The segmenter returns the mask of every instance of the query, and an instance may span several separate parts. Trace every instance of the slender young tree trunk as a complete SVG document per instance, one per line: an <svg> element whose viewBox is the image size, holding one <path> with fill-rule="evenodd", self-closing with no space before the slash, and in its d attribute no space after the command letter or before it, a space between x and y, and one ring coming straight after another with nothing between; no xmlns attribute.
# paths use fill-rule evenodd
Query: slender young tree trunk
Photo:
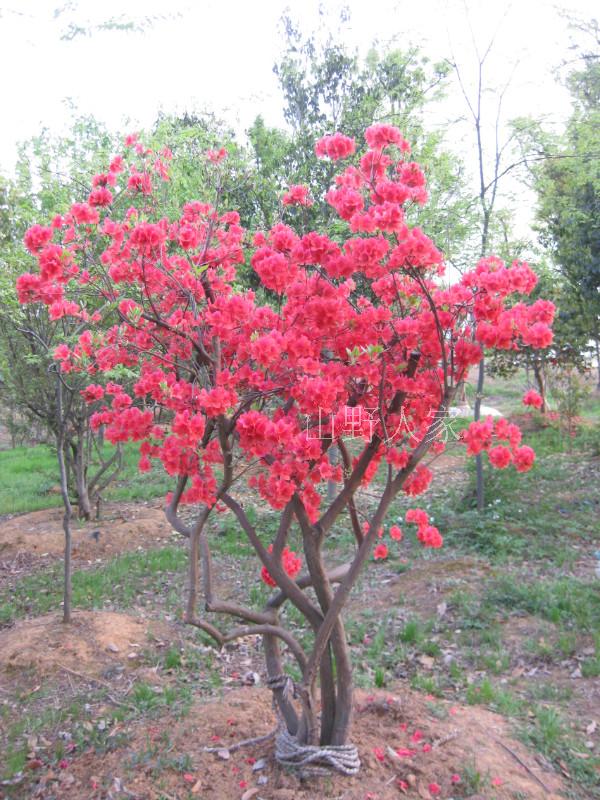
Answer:
<svg viewBox="0 0 600 800"><path fill-rule="evenodd" d="M72 509L69 497L66 462L65 457L65 423L63 419L62 385L60 376L57 371L56 383L56 390L58 423L56 440L61 492L64 507L63 528L65 537L64 548L64 562L63 623L71 623L72 590L72 570L71 559L72 541L70 524L72 516Z"/></svg>
<svg viewBox="0 0 600 800"><path fill-rule="evenodd" d="M332 503L337 493L337 485L336 481L330 479L327 483L327 497L328 503ZM339 450L336 445L332 445L328 451L328 456L329 462L334 468L339 462Z"/></svg>
<svg viewBox="0 0 600 800"><path fill-rule="evenodd" d="M595 338L595 344L597 364L597 372L598 378L596 390L600 391L600 338Z"/></svg>
<svg viewBox="0 0 600 800"><path fill-rule="evenodd" d="M80 426L78 433L78 438L76 443L75 472L76 487L78 507L78 515L80 519L90 520L92 516L92 504L89 495L87 481L87 452L86 432L84 427Z"/></svg>
<svg viewBox="0 0 600 800"><path fill-rule="evenodd" d="M483 461L482 455L479 452L476 456L476 488L477 510L481 513L484 509L485 501L484 484ZM484 361L483 358L478 365L478 375L476 395L474 406L474 420L479 421L485 374Z"/></svg>
<svg viewBox="0 0 600 800"><path fill-rule="evenodd" d="M533 367L534 376L542 401L542 405L540 409L541 413L545 414L547 409L546 400L546 385L543 370L543 366L538 362L534 360Z"/></svg>
<svg viewBox="0 0 600 800"><path fill-rule="evenodd" d="M482 174L480 200L483 212L483 219L480 258L484 258L487 253L490 220L493 203L490 207L486 206L485 192ZM483 457L481 453L476 453L476 500L478 512L483 512L485 505L485 492L483 462ZM476 396L474 406L474 421L479 421L485 377L485 360L483 356L479 363ZM483 170L481 143L479 123L477 123L478 142L479 146L480 169Z"/></svg>

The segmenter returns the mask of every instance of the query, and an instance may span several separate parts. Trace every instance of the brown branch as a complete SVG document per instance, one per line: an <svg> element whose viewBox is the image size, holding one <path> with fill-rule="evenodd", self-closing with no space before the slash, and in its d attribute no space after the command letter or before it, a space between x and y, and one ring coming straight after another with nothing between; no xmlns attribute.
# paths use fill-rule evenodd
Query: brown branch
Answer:
<svg viewBox="0 0 600 800"><path fill-rule="evenodd" d="M192 617L186 615L185 623L198 628L209 634L219 645L220 648L224 645L225 641L223 634L213 625L205 621L194 616Z"/></svg>
<svg viewBox="0 0 600 800"><path fill-rule="evenodd" d="M282 627L274 624L259 624L257 625L245 626L235 629L229 633L224 635L223 640L226 643L235 639L258 634L264 634L277 637L284 641L294 656L303 673L307 662L306 656L300 645L293 635Z"/></svg>
<svg viewBox="0 0 600 800"><path fill-rule="evenodd" d="M358 487L379 447L383 441L378 434L374 434L369 443L363 451L351 475L344 483L344 487L337 497L316 523L314 527L318 530L321 537L329 530ZM397 391L388 408L388 414L398 413L408 393L402 391ZM420 355L416 352L411 354L404 377L412 378L416 371Z"/></svg>
<svg viewBox="0 0 600 800"><path fill-rule="evenodd" d="M261 561L286 596L304 615L313 627L318 627L322 620L322 615L297 584L287 574L281 565L274 560L263 545L243 509L229 494L225 493L222 498L224 503L233 511L257 553Z"/></svg>
<svg viewBox="0 0 600 800"><path fill-rule="evenodd" d="M391 502L398 493L410 475L431 446L433 439L427 439L438 423L439 418L435 417L420 443L415 449L407 466L397 474L393 481L387 483L375 513L371 519L368 533L364 538L346 575L336 592L317 635L312 653L310 657L305 676L305 685L309 685L314 676L317 667L324 652L338 617L356 580L364 562L368 557L377 536L377 532L383 521ZM446 413L457 389L448 389L438 409Z"/></svg>
<svg viewBox="0 0 600 800"><path fill-rule="evenodd" d="M333 569L327 573L328 580L332 583L339 583L345 576L350 566L349 564L344 564ZM286 601L287 596L281 591L272 596L267 603L267 608L278 608ZM313 585L313 580L309 573L305 573L295 581L297 586L302 589L307 588Z"/></svg>
<svg viewBox="0 0 600 800"><path fill-rule="evenodd" d="M182 495L188 480L188 476L184 475L179 477L176 489L170 501L164 510L167 520L173 529L187 538L191 538L192 529L183 522L176 512Z"/></svg>
<svg viewBox="0 0 600 800"><path fill-rule="evenodd" d="M355 503L354 494L348 500L347 506L352 527L355 538L359 547L364 537ZM351 468L351 462L350 455L342 439L338 439L337 445L340 451L344 465L345 470L350 472Z"/></svg>
<svg viewBox="0 0 600 800"><path fill-rule="evenodd" d="M253 610L229 601L221 601L217 599L205 603L206 612L227 614L231 616L234 616L246 621L258 624L273 624L277 621L275 613L259 612Z"/></svg>

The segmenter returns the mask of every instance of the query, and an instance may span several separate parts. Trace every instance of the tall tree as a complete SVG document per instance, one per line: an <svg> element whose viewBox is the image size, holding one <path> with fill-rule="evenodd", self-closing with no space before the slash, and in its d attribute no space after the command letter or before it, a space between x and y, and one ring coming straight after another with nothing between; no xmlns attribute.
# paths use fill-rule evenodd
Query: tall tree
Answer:
<svg viewBox="0 0 600 800"><path fill-rule="evenodd" d="M474 139L477 169L477 181L476 200L479 212L478 219L478 255L481 260L489 255L493 246L493 236L498 208L500 182L510 167L506 167L506 161L513 134L503 135L503 102L512 77L512 73L501 87L493 87L488 80L489 60L494 47L496 33L489 38L485 49L481 49L473 35L474 67L471 81L466 80L470 69L462 64L453 56L452 65L468 111L467 118L470 124ZM477 368L477 379L474 406L474 421L479 422L485 381L485 359L481 359ZM485 494L483 460L481 454L476 454L476 491L477 511L482 512L485 505ZM486 93L492 97L492 105L485 102Z"/></svg>
<svg viewBox="0 0 600 800"><path fill-rule="evenodd" d="M573 112L568 121L564 135L559 137L547 135L539 128L529 137L526 154L532 167L535 188L538 194L537 214L542 242L547 246L571 293L573 303L577 305L589 337L595 344L598 366L598 385L600 389L600 29L597 21L579 24L579 31L586 34L586 42L578 47L577 67L567 76L567 84L573 100Z"/></svg>
<svg viewBox="0 0 600 800"><path fill-rule="evenodd" d="M266 195L265 204L269 209L277 209L277 200L288 182L307 185L316 201L314 205L299 212L305 225L336 221L332 208L321 198L333 182L334 171L331 165L316 158L313 144L319 137L338 130L359 140L366 127L378 121L398 126L412 143L412 156L421 163L427 178L429 202L425 208L407 208L407 219L432 232L449 262L463 264L462 244L471 234L475 221L471 198L467 190L464 166L444 149L443 133L426 131L423 122L424 107L441 96L450 67L445 63L433 63L415 48L379 51L374 46L363 61L330 33L315 32L305 36L288 15L281 20L285 44L281 58L274 68L283 94L283 112L290 131L268 128L259 116L249 131L257 169Z"/></svg>

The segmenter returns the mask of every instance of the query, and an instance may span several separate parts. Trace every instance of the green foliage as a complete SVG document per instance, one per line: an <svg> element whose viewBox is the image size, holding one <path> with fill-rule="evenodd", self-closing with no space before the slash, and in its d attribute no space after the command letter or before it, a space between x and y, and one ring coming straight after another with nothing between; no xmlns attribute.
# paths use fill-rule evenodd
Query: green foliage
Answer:
<svg viewBox="0 0 600 800"><path fill-rule="evenodd" d="M361 141L366 127L378 121L397 125L413 146L414 157L423 165L428 181L430 200L425 209L409 210L410 221L423 227L453 263L460 262L462 246L476 224L461 162L443 148L443 134L426 132L423 123L423 109L441 95L449 69L447 65L432 63L415 48L380 50L373 47L363 61L331 35L323 37L320 31L305 36L287 15L282 22L285 43L282 57L274 69L279 81L284 101L283 111L292 133L267 127L261 117L257 118L248 133L256 169L257 200L266 225L271 225L278 215L280 195L289 182L307 184L315 200L313 208L287 210L307 228L317 219L326 221L331 236L341 224L332 209L322 198L332 183L336 165L315 157L314 144L324 134L339 130ZM341 26L348 20L342 15Z"/></svg>
<svg viewBox="0 0 600 800"><path fill-rule="evenodd" d="M600 339L600 157L600 81L599 42L596 22L580 26L580 32L588 34L591 50L581 46L577 47L575 61L579 63L567 78L567 85L571 93L574 109L563 136L547 135L538 123L530 121L519 123L518 127L527 159L531 159L534 185L538 195L537 215L542 243L549 249L565 281L572 298L567 306L576 309L590 338Z"/></svg>
<svg viewBox="0 0 600 800"><path fill-rule="evenodd" d="M11 476L10 480L0 483L0 514L12 514L37 510L61 505L62 501L58 488L58 479L55 448L47 445L40 445L33 447L19 447L8 450L0 451L0 472ZM166 494L172 487L172 483L168 475L157 469L147 473L140 473L137 466L139 458L137 445L127 445L123 452L123 468L118 478L103 495L106 501L127 500L148 500ZM112 446L105 444L102 449L103 457L108 459L115 450ZM100 464L93 455L89 466L92 470Z"/></svg>
<svg viewBox="0 0 600 800"><path fill-rule="evenodd" d="M90 381L87 373L73 374L62 380L62 418L58 411L57 394L57 371L52 355L54 348L62 342L70 343L81 333L79 320L68 316L56 321L50 319L47 308L36 305L19 306L14 285L18 276L31 270L34 261L21 242L26 229L40 220L48 220L67 211L73 202L87 200L92 176L107 162L115 147L115 139L92 117L74 117L68 135L54 138L46 131L20 144L14 179L1 183L3 213L0 218L0 414L13 434L25 429L39 429L44 439L55 442L60 435L64 440L69 492L76 500L81 515L89 516L99 493L118 467L118 460L100 476L86 473L93 444L88 422L92 410L83 401L79 391ZM102 297L90 295L84 302L90 313L100 306ZM59 480L56 467L54 485ZM93 492L95 475L99 479Z"/></svg>

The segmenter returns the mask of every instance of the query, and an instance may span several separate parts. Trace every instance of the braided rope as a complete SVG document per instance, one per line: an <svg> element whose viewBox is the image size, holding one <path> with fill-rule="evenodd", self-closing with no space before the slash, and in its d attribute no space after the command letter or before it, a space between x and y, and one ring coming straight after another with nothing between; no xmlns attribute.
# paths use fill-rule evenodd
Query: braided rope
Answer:
<svg viewBox="0 0 600 800"><path fill-rule="evenodd" d="M242 748L259 745L267 742L275 738L279 729L277 728L264 735L239 741L238 742L227 746L223 745L219 747L209 747L207 746L202 748L204 752L220 754L226 751L230 753Z"/></svg>
<svg viewBox="0 0 600 800"><path fill-rule="evenodd" d="M266 682L266 687L272 691L283 690L283 697L286 701L291 697L297 697L296 692L295 685L292 679L289 675L281 674L280 675L269 677Z"/></svg>
<svg viewBox="0 0 600 800"><path fill-rule="evenodd" d="M244 740L227 747L203 747L204 752L219 753L225 750L232 752L243 747L261 744L275 737L275 759L279 765L297 771L300 777L327 775L333 770L348 776L357 775L361 765L357 749L354 745L321 746L301 744L295 735L290 734L273 696L273 705L278 718L278 726L272 731L262 736ZM296 696L296 687L290 676L283 674L267 678L266 685L271 691L282 690L284 699Z"/></svg>
<svg viewBox="0 0 600 800"><path fill-rule="evenodd" d="M294 735L290 734L278 708L274 697L273 703L279 722L275 742L275 760L282 766L299 771L300 776L319 775L327 775L333 770L348 776L357 774L360 768L360 761L357 749L354 745L328 746L321 746L302 744ZM283 674L269 677L266 683L267 687L273 691L282 690L284 699L297 696L296 686L290 676Z"/></svg>
<svg viewBox="0 0 600 800"><path fill-rule="evenodd" d="M301 776L316 775L327 775L333 770L348 776L356 775L361 767L357 749L354 745L322 746L300 744L295 736L291 735L285 726L281 726L277 734L275 742L275 759L282 766L298 770Z"/></svg>

